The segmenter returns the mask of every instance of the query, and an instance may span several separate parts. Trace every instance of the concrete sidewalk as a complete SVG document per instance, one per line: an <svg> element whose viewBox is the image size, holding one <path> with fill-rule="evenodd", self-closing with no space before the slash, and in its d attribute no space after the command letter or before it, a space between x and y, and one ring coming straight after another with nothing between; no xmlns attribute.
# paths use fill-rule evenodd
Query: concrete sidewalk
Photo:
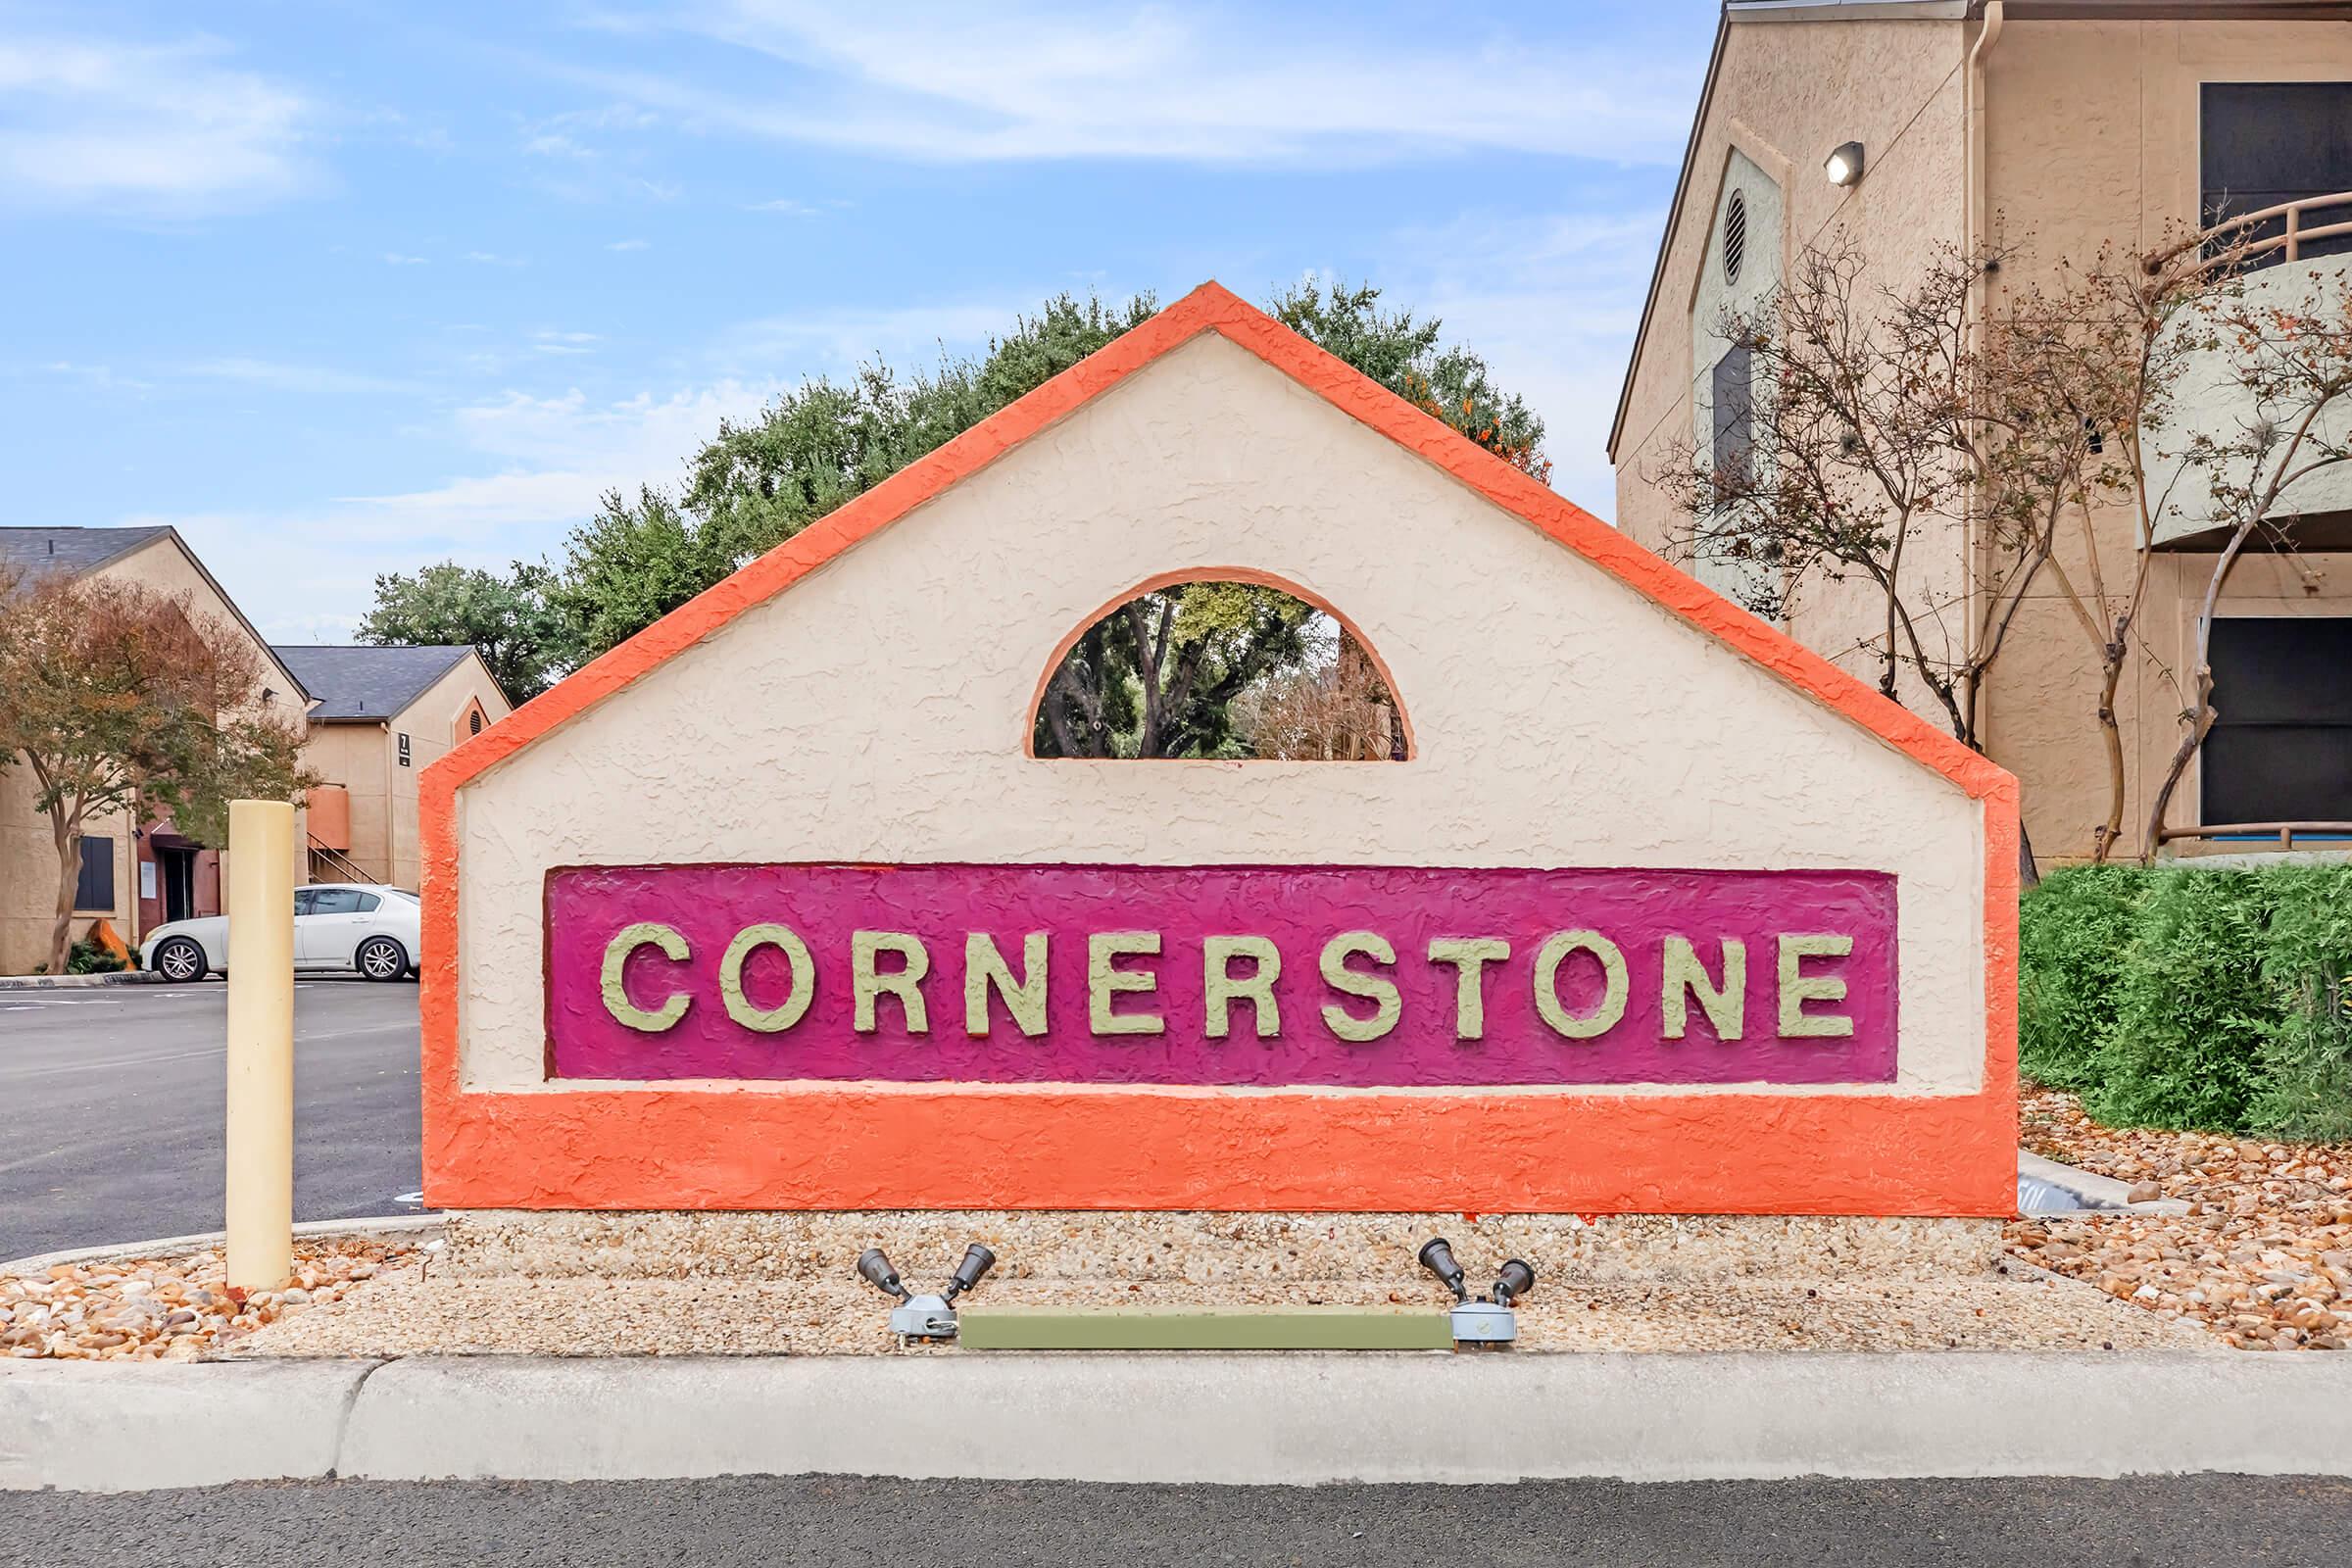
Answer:
<svg viewBox="0 0 2352 1568"><path fill-rule="evenodd" d="M1854 1354L987 1355L594 1360L504 1357L114 1365L0 1361L0 1488L129 1491L290 1478L581 1480L808 1474L1192 1483L1487 1482L1584 1477L1646 1481L1791 1477L2077 1476L2201 1472L2352 1475L2352 1356L1937 1353Z"/></svg>

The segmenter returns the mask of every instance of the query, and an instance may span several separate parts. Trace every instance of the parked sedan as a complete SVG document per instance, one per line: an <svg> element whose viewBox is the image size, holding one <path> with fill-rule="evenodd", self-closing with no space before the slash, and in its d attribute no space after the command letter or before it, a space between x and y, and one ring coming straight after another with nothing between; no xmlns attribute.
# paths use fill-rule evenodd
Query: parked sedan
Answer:
<svg viewBox="0 0 2352 1568"><path fill-rule="evenodd" d="M295 968L301 972L355 970L369 981L388 982L413 974L419 949L420 904L412 892L372 885L318 884L296 889L294 913ZM167 923L150 934L140 949L141 965L175 981L197 980L212 972L225 972L228 953L227 916L209 916Z"/></svg>

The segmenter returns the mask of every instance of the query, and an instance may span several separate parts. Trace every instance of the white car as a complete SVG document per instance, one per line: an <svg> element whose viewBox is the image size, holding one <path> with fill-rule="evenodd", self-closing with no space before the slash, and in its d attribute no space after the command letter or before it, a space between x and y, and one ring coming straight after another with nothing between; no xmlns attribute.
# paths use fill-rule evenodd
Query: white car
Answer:
<svg viewBox="0 0 2352 1568"><path fill-rule="evenodd" d="M355 970L369 981L390 982L414 973L419 950L420 905L414 892L364 884L315 884L296 889L294 919L294 966L297 971ZM197 980L212 972L225 972L228 954L228 917L211 916L174 921L156 928L141 945L140 964L174 981Z"/></svg>

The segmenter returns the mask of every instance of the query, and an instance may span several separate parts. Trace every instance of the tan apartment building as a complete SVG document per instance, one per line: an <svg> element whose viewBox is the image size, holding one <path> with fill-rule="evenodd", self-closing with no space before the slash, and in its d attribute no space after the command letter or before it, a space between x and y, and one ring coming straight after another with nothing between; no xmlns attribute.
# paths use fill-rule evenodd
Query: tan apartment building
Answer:
<svg viewBox="0 0 2352 1568"><path fill-rule="evenodd" d="M377 647L281 646L273 651L317 698L303 763L322 781L310 792L306 826L313 881L373 881L414 890L419 885L418 776L424 767L513 710L472 646Z"/></svg>
<svg viewBox="0 0 2352 1568"><path fill-rule="evenodd" d="M1677 519L1654 475L1678 442L1702 454L1739 440L1760 389L1743 384L1745 357L1717 330L1725 315L1768 301L1806 249L1848 237L1878 281L1897 287L1938 248L2016 247L1993 291L2050 278L2059 257L2086 264L2104 244L2144 257L2182 231L2287 203L2303 232L2352 219L2352 4L2100 0L1729 0L1723 17L1610 439L1620 526L1649 548L1666 550ZM2219 604L2212 649L2220 721L2169 809L2167 854L2281 843L2299 826L2307 844L2352 828L2352 474L2317 476L2274 514L2300 548L2248 555L2230 575ZM2108 770L2093 713L2099 660L2054 587L2030 595L1983 693L1985 749L2021 777L2031 841L2044 862L2085 856L2106 807ZM2121 853L2137 853L2154 792L2180 735L2178 687L2220 541L2184 491L2150 529L2153 597L2142 622L2146 645L2118 693L2129 790ZM1872 606L1851 591L1821 589L1790 606L1788 628L1816 650L1875 678L1854 650ZM2272 251L2248 291L2306 296L2352 269L2352 236ZM1938 593L1964 594L1973 579L1962 528L1948 528L1921 570ZM2092 528L2106 560L2130 562L2142 540L2136 511L2118 506L2098 512ZM2207 386L2184 399L2182 425L2226 429L2243 417L2234 388ZM1743 566L1700 561L1693 569L1729 589Z"/></svg>
<svg viewBox="0 0 2352 1568"><path fill-rule="evenodd" d="M214 618L247 638L267 670L264 702L290 719L307 710L311 697L304 684L269 647L173 528L0 527L0 564L30 575L57 572L133 584L182 599L193 616ZM177 833L168 814L142 823L120 813L88 823L78 842L74 932L77 938L102 918L133 946L148 929L170 920L221 912L221 855ZM60 870L48 815L34 806L35 785L21 764L0 772L0 975L28 973L47 960Z"/></svg>

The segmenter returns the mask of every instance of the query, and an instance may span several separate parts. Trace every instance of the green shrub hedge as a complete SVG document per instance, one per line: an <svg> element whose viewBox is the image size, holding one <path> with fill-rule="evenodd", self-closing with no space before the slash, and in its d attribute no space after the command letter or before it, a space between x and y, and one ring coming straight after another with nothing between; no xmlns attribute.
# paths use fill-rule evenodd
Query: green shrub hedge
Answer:
<svg viewBox="0 0 2352 1568"><path fill-rule="evenodd" d="M2211 1129L2316 1140L2352 1139L2352 864L2244 869L2077 867L2053 871L2021 906L2020 1061L2029 1077L2081 1093L2094 1115L2111 1124Z"/></svg>

